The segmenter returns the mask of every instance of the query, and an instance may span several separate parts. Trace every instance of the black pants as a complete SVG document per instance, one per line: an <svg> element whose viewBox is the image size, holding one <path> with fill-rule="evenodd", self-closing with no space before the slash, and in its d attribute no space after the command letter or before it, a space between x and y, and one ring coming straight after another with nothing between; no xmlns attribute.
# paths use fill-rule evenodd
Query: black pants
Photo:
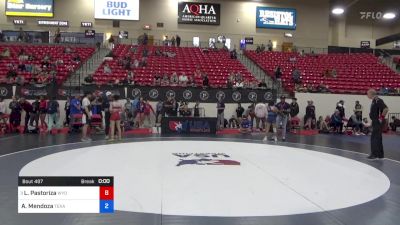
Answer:
<svg viewBox="0 0 400 225"><path fill-rule="evenodd" d="M28 130L28 126L30 119L30 114L31 113L27 112L25 114L25 122L24 126L25 125L24 130L25 134Z"/></svg>
<svg viewBox="0 0 400 225"><path fill-rule="evenodd" d="M382 124L377 120L373 120L372 123L371 145L371 156L382 158L384 157L383 145L382 140Z"/></svg>
<svg viewBox="0 0 400 225"><path fill-rule="evenodd" d="M106 111L105 114L105 135L109 136L107 135L109 135L110 125L110 121L111 113L108 111Z"/></svg>

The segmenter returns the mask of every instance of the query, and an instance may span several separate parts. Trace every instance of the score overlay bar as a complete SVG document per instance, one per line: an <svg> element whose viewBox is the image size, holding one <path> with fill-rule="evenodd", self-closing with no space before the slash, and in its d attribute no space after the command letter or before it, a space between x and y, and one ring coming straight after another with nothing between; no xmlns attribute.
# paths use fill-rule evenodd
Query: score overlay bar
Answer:
<svg viewBox="0 0 400 225"><path fill-rule="evenodd" d="M18 177L18 213L114 213L114 177Z"/></svg>

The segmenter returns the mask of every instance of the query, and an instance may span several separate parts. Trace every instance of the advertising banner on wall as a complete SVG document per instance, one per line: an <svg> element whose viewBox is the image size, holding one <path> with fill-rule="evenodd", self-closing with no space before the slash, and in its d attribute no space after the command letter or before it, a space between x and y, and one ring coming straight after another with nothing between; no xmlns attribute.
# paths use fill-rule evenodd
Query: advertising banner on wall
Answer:
<svg viewBox="0 0 400 225"><path fill-rule="evenodd" d="M296 15L297 17L296 9L288 8L283 8L263 7L257 7L256 12L256 27L259 28L282 29L295 30L296 28Z"/></svg>
<svg viewBox="0 0 400 225"><path fill-rule="evenodd" d="M96 0L94 1L95 13L95 19L100 19L121 20L139 20L139 0L114 0L116 1L110 0Z"/></svg>
<svg viewBox="0 0 400 225"><path fill-rule="evenodd" d="M53 10L54 3L53 5L53 0L6 0L5 10L7 16L21 16L42 17L53 17L53 13L54 9Z"/></svg>
<svg viewBox="0 0 400 225"><path fill-rule="evenodd" d="M360 43L360 47L363 48L370 48L371 43L369 42L371 41L361 41Z"/></svg>
<svg viewBox="0 0 400 225"><path fill-rule="evenodd" d="M13 95L13 87L10 85L0 85L0 98L5 99L10 99Z"/></svg>
<svg viewBox="0 0 400 225"><path fill-rule="evenodd" d="M187 88L181 87L157 87L129 86L127 90L127 98L133 99L138 97L142 97L151 101L156 101L160 100L165 101L169 97L174 97L177 101L196 102L213 103L217 102L219 98L223 99L225 103L240 103L263 102L267 102L276 99L276 94L272 90L252 89L244 89L240 90L230 89L208 89L188 87Z"/></svg>
<svg viewBox="0 0 400 225"><path fill-rule="evenodd" d="M164 117L161 121L161 133L164 134L216 134L217 118L213 118L179 117Z"/></svg>
<svg viewBox="0 0 400 225"><path fill-rule="evenodd" d="M197 2L178 2L178 24L190 24L211 25L220 25L220 4L201 3Z"/></svg>

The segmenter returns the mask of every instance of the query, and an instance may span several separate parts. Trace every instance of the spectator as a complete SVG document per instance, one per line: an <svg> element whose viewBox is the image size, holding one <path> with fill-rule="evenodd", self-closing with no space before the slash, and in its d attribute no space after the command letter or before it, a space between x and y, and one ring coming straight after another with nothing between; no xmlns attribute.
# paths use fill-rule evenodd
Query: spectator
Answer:
<svg viewBox="0 0 400 225"><path fill-rule="evenodd" d="M258 85L258 87L262 89L266 89L267 88L267 84L264 78L262 81L261 79L261 81Z"/></svg>
<svg viewBox="0 0 400 225"><path fill-rule="evenodd" d="M203 78L203 82L202 83L204 88L210 87L209 86L209 80L207 75L206 74Z"/></svg>
<svg viewBox="0 0 400 225"><path fill-rule="evenodd" d="M292 79L295 84L300 84L301 82L301 73L298 69L294 67L292 73Z"/></svg>
<svg viewBox="0 0 400 225"><path fill-rule="evenodd" d="M167 74L164 74L164 75L161 81L161 86L168 86L170 83L170 79Z"/></svg>
<svg viewBox="0 0 400 225"><path fill-rule="evenodd" d="M354 111L357 117L358 118L356 119L361 121L363 117L362 118L363 107L358 100L357 102L356 100L355 105Z"/></svg>
<svg viewBox="0 0 400 225"><path fill-rule="evenodd" d="M314 105L312 100L307 101L308 104L306 108L306 111L304 119L304 128L307 129L313 129L315 124L316 118L316 109Z"/></svg>
<svg viewBox="0 0 400 225"><path fill-rule="evenodd" d="M265 119L267 116L267 106L263 103L259 103L255 106L256 124L256 129L260 129L262 132L265 127ZM260 127L260 123L261 121L261 125Z"/></svg>
<svg viewBox="0 0 400 225"><path fill-rule="evenodd" d="M158 86L162 85L161 84L161 78L162 80L161 75L157 74L154 76L153 83L153 85Z"/></svg>
<svg viewBox="0 0 400 225"><path fill-rule="evenodd" d="M59 109L59 105L57 101L53 95L49 101L47 105L47 122L48 126L47 131L49 134L53 128L53 127L57 127L59 117L60 113Z"/></svg>
<svg viewBox="0 0 400 225"><path fill-rule="evenodd" d="M84 79L85 83L90 84L92 84L94 80L92 75L90 74L88 74Z"/></svg>
<svg viewBox="0 0 400 225"><path fill-rule="evenodd" d="M232 115L230 119L228 121L228 127L231 128L240 128L240 126L238 118L234 115Z"/></svg>
<svg viewBox="0 0 400 225"><path fill-rule="evenodd" d="M390 124L390 126L393 132L396 132L398 127L400 127L400 119L398 119L394 116L391 117L392 121Z"/></svg>
<svg viewBox="0 0 400 225"><path fill-rule="evenodd" d="M148 100L145 101L144 116L144 121L147 121L148 126L151 127L152 127L150 116L151 112L155 117L156 115L156 114L153 108L149 102Z"/></svg>
<svg viewBox="0 0 400 225"><path fill-rule="evenodd" d="M245 87L245 85L243 81L241 80L239 80L235 83L234 88L236 88L241 89Z"/></svg>
<svg viewBox="0 0 400 225"><path fill-rule="evenodd" d="M171 77L170 80L170 84L171 86L175 86L178 85L179 81L179 80L178 76L176 72L174 72Z"/></svg>
<svg viewBox="0 0 400 225"><path fill-rule="evenodd" d="M331 71L331 77L335 78L336 80L337 76L337 72L335 68L334 67Z"/></svg>
<svg viewBox="0 0 400 225"><path fill-rule="evenodd" d="M156 105L156 114L155 116L156 120L155 122L156 124L161 122L161 118L160 118L163 114L164 109L163 108L163 104L164 104L160 99Z"/></svg>
<svg viewBox="0 0 400 225"><path fill-rule="evenodd" d="M367 118L363 118L363 130L362 132L366 135L367 135L372 131L372 127L371 123L369 123Z"/></svg>
<svg viewBox="0 0 400 225"><path fill-rule="evenodd" d="M290 117L292 118L296 117L299 113L299 106L297 102L297 98L292 98L292 101L290 105Z"/></svg>
<svg viewBox="0 0 400 225"><path fill-rule="evenodd" d="M246 117L250 117L251 125L252 129L253 127L255 116L255 104L253 103L250 105L249 105L244 114Z"/></svg>
<svg viewBox="0 0 400 225"><path fill-rule="evenodd" d="M360 135L362 134L363 126L363 121L358 119L356 114L353 114L350 118L347 124L347 127L352 127L355 134L356 135Z"/></svg>
<svg viewBox="0 0 400 225"><path fill-rule="evenodd" d="M217 127L220 131L224 126L224 117L225 103L224 103L222 98L221 97L218 99L217 106Z"/></svg>
<svg viewBox="0 0 400 225"><path fill-rule="evenodd" d="M331 92L327 85L324 84L322 80L321 82L317 87L317 88L316 92L323 93L329 93Z"/></svg>
<svg viewBox="0 0 400 225"><path fill-rule="evenodd" d="M179 77L179 85L184 86L186 86L188 81L188 78L185 73L182 73Z"/></svg>
<svg viewBox="0 0 400 225"><path fill-rule="evenodd" d="M171 46L175 47L176 41L175 37L173 35L170 41L171 42Z"/></svg>
<svg viewBox="0 0 400 225"><path fill-rule="evenodd" d="M112 98L112 101L110 102L110 106L109 110L111 115L110 118L110 141L114 141L115 139L115 130L117 130L117 134L118 140L122 140L121 121L121 114L124 110L123 111L123 106L121 102L119 102L119 97L118 95L114 95Z"/></svg>
<svg viewBox="0 0 400 225"><path fill-rule="evenodd" d="M112 72L110 67L108 63L106 63L103 68L104 75L105 74L111 74Z"/></svg>
<svg viewBox="0 0 400 225"><path fill-rule="evenodd" d="M270 101L268 104L267 109L266 129L266 135L264 139L262 140L265 141L270 140L269 134L271 129L272 128L274 136L273 135L273 139L276 143L277 141L277 137L276 132L277 134L276 121L278 109L274 106L274 102Z"/></svg>
<svg viewBox="0 0 400 225"><path fill-rule="evenodd" d="M85 96L82 101L82 106L83 112L82 123L84 124L82 130L82 136L81 141L84 142L90 142L92 139L88 137L88 129L90 125L91 121L92 114L90 108L91 110L91 103L90 99L92 98L92 94L90 93L86 93Z"/></svg>
<svg viewBox="0 0 400 225"><path fill-rule="evenodd" d="M71 59L76 63L80 63L82 61L80 56L78 55L80 54L75 54L75 56Z"/></svg>
<svg viewBox="0 0 400 225"><path fill-rule="evenodd" d="M237 59L237 52L235 47L230 53L230 58L233 59Z"/></svg>
<svg viewBox="0 0 400 225"><path fill-rule="evenodd" d="M322 116L320 116L317 122L317 128L319 132L319 133L323 133L325 134L329 133L330 129L327 122L326 123L326 119L325 121Z"/></svg>
<svg viewBox="0 0 400 225"><path fill-rule="evenodd" d="M176 35L176 43L177 47L180 47L181 41L181 37L178 35Z"/></svg>
<svg viewBox="0 0 400 225"><path fill-rule="evenodd" d="M250 121L247 116L243 115L241 119L240 127L240 131L242 134L246 134L251 133L252 129L252 126Z"/></svg>
<svg viewBox="0 0 400 225"><path fill-rule="evenodd" d="M238 103L238 105L235 111L236 111L236 118L238 118L240 120L242 118L244 111L244 109L241 105L241 103Z"/></svg>
<svg viewBox="0 0 400 225"><path fill-rule="evenodd" d="M40 104L39 101L40 98L38 97L36 97L34 102L32 104L32 110L30 114L29 122L29 126L32 127L33 127L33 122L35 122L35 128L37 129L39 126L39 115L40 117L39 104Z"/></svg>
<svg viewBox="0 0 400 225"><path fill-rule="evenodd" d="M0 98L0 119L4 125L5 123L6 125L6 119L4 118L6 113L6 105L3 98Z"/></svg>
<svg viewBox="0 0 400 225"><path fill-rule="evenodd" d="M147 33L144 33L143 36L143 45L145 45L145 47L148 43L148 37Z"/></svg>
<svg viewBox="0 0 400 225"><path fill-rule="evenodd" d="M189 77L188 75L188 80L187 85L191 87L195 87L196 86L194 77L191 75Z"/></svg>
<svg viewBox="0 0 400 225"><path fill-rule="evenodd" d="M27 133L28 129L29 119L30 121L30 116L32 112L33 108L31 103L29 102L24 98L20 98L20 105L22 109L25 113L25 115L24 122L25 120L24 127L24 133Z"/></svg>
<svg viewBox="0 0 400 225"><path fill-rule="evenodd" d="M40 98L39 105L40 117L39 115L41 127L43 128L47 128L47 123L45 122L47 111L47 101L45 97L46 96L41 96Z"/></svg>
<svg viewBox="0 0 400 225"><path fill-rule="evenodd" d="M55 30L54 39L54 43L60 43L61 41L61 35L60 28L57 28L56 32Z"/></svg>
<svg viewBox="0 0 400 225"><path fill-rule="evenodd" d="M270 53L273 49L273 44L271 40L269 40L267 45L268 49L269 52L270 50Z"/></svg>
<svg viewBox="0 0 400 225"><path fill-rule="evenodd" d="M282 71L280 66L278 66L275 71L275 78L278 83L279 88L281 85L281 83Z"/></svg>
<svg viewBox="0 0 400 225"><path fill-rule="evenodd" d="M18 128L16 127L20 126L21 120L21 113L22 109L20 104L16 96L14 96L13 95L12 100L9 104L9 109L11 110L10 117L9 121L12 126L13 129Z"/></svg>
<svg viewBox="0 0 400 225"><path fill-rule="evenodd" d="M193 116L196 117L200 117L200 103L198 102L197 101L194 107L194 111Z"/></svg>
<svg viewBox="0 0 400 225"><path fill-rule="evenodd" d="M286 98L285 96L281 96L280 99L281 101L275 105L278 111L277 110L276 126L277 128L281 126L282 128L282 140L283 142L286 141L286 131L287 131L286 127L288 122L288 118L290 111L290 105L286 102Z"/></svg>
<svg viewBox="0 0 400 225"><path fill-rule="evenodd" d="M9 48L4 48L0 55L0 59L5 59L10 57L11 55Z"/></svg>
<svg viewBox="0 0 400 225"><path fill-rule="evenodd" d="M338 109L336 109L334 114L331 117L331 122L330 126L334 129L334 131L340 134L342 134L343 126L343 120Z"/></svg>
<svg viewBox="0 0 400 225"><path fill-rule="evenodd" d="M142 96L141 98L140 96L139 100L136 105L136 123L138 127L139 128L143 128L144 121L145 115L144 116L145 110L145 102Z"/></svg>
<svg viewBox="0 0 400 225"><path fill-rule="evenodd" d="M340 114L341 119L342 118L345 118L345 111L344 100L340 100L337 104L336 109L339 110Z"/></svg>
<svg viewBox="0 0 400 225"><path fill-rule="evenodd" d="M113 36L111 34L109 40L108 38L109 47L111 50L114 49L114 43L115 41Z"/></svg>

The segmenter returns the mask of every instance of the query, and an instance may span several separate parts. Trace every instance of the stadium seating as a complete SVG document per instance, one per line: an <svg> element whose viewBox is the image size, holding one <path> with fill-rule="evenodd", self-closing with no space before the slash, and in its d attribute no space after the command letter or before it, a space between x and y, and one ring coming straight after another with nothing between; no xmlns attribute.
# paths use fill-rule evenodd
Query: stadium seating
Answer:
<svg viewBox="0 0 400 225"><path fill-rule="evenodd" d="M230 58L229 52L225 51L215 51L203 52L200 48L188 47L171 47L165 46L159 47L164 53L166 51L176 53L176 57L170 58L163 56L156 56L154 53L158 46L146 46L150 53L147 62L147 66L133 69L135 75L134 79L136 84L141 85L153 85L153 79L156 74L162 75L166 74L170 76L174 71L179 75L183 73L189 76L194 74L197 66L208 75L210 86L217 87L224 87L228 76L231 71L240 72L244 78L250 81L254 81L255 77L237 60ZM128 55L131 56L132 60L136 59L140 60L142 54L143 46L118 45L113 49L114 60L108 62L112 71L110 75L103 73L103 64L98 68L93 77L97 84L107 83L116 79L120 80L127 76L127 71L118 64L118 60ZM200 77L195 78L196 85L200 85L202 81ZM137 49L136 53L130 50L133 47Z"/></svg>
<svg viewBox="0 0 400 225"><path fill-rule="evenodd" d="M57 66L57 83L60 84L67 79L68 75L75 70L90 57L94 52L96 48L88 47L78 47L68 46L72 49L73 53L64 53L65 46L38 45L21 45L15 44L11 45L7 44L8 45L0 45L0 53L4 48L9 48L11 53L11 57L6 59L0 59L0 80L4 79L8 71L8 66L6 65L12 64L18 66L19 62L18 55L21 49L24 49L25 53L29 54L33 54L36 58L35 60L29 62L30 64L35 65L40 65L44 56L48 54L52 57L52 62L56 62L58 60L62 60L63 64ZM23 75L26 82L30 81L33 75L29 72L23 72L19 71L18 74ZM80 56L81 60L80 64L73 61L72 58L77 54Z"/></svg>
<svg viewBox="0 0 400 225"><path fill-rule="evenodd" d="M385 65L380 63L377 57L371 54L361 53L363 54L333 54L311 55L301 56L297 53L271 52L263 52L258 54L254 51L246 51L245 54L248 57L271 76L274 76L274 71L278 65L282 67L282 84L286 91L294 92L294 84L292 80L292 71L294 66L298 68L302 74L302 83L305 87L310 84L315 87L321 83L325 85L334 93L351 93L358 94L363 93L370 88L380 89L383 86L391 88L400 88L400 76ZM337 78L327 78L323 76L324 71L336 69L337 73ZM290 61L290 58L296 58L296 61Z"/></svg>

